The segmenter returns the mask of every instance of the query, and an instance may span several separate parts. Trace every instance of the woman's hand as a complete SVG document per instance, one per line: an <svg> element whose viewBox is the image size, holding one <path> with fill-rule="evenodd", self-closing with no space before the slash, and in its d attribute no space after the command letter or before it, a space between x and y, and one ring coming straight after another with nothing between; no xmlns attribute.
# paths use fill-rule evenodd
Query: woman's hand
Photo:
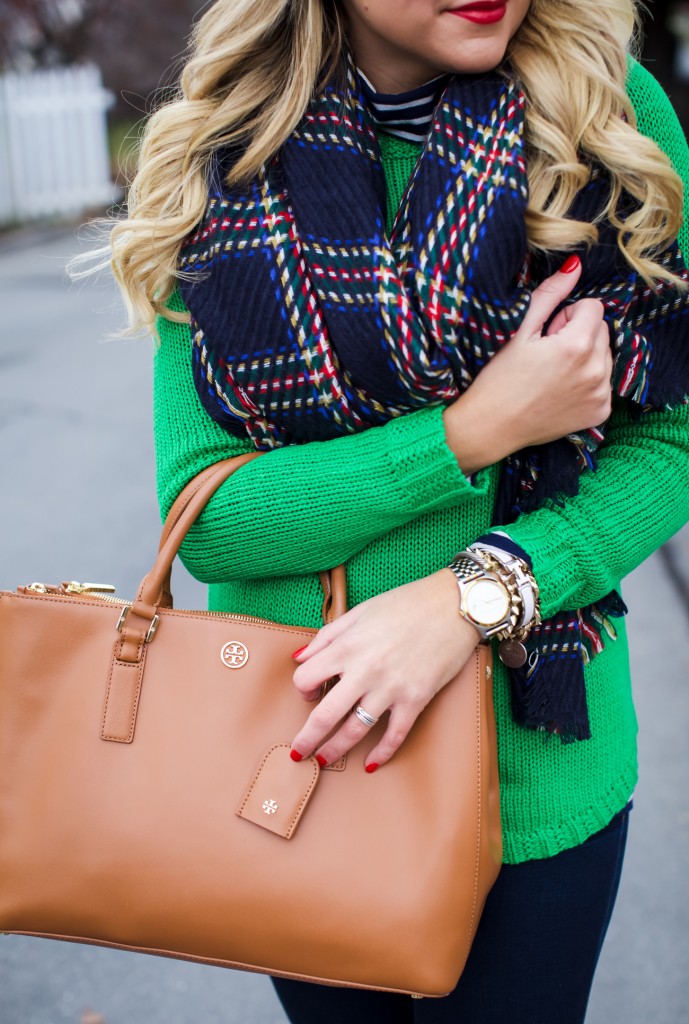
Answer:
<svg viewBox="0 0 689 1024"><path fill-rule="evenodd" d="M444 421L448 444L465 474L469 475L527 446L541 444L602 423L609 417L611 409L611 379L613 364L608 327L603 318L604 308L599 300L582 299L566 307L557 314L544 335L543 327L555 310L570 294L581 274L581 262L573 256L564 266L574 267L568 272L559 272L544 281L534 292L522 325L513 337L490 361L460 398L445 410Z"/></svg>
<svg viewBox="0 0 689 1024"><path fill-rule="evenodd" d="M339 681L318 704L293 742L293 757L298 760L315 752L321 764L333 763L365 737L369 730L352 711L360 703L369 715L379 718L389 711L388 727L380 741L366 756L366 770L370 772L389 760L402 743L419 714L437 692L462 669L480 640L478 631L460 616L457 586L450 569L444 570L384 593L356 606L342 617L323 627L297 658L300 664L294 675L295 685L307 701L317 699L322 684L339 675Z"/></svg>

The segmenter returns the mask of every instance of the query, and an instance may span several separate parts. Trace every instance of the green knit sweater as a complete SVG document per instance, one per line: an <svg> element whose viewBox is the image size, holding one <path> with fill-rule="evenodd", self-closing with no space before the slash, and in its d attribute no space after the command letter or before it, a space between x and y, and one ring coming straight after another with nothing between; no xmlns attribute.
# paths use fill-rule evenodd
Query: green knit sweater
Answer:
<svg viewBox="0 0 689 1024"><path fill-rule="evenodd" d="M469 482L446 443L441 407L428 407L355 435L275 450L247 465L221 487L188 535L180 555L193 576L210 584L209 607L310 626L320 626L321 594L316 571L346 561L350 605L436 570L490 527L499 467L483 469ZM614 410L596 473L583 476L580 493L557 508L543 508L504 528L532 557L541 592L544 617L598 600L689 519L689 405L667 413L650 413L634 425L620 403ZM621 622L619 637L585 668L592 739L565 745L513 724L507 674L496 658L495 683L505 860L510 863L550 856L584 841L625 805L637 780L636 722L631 693L625 625ZM160 319L161 344L155 355L155 431L159 504L163 516L188 480L209 463L251 450L251 443L226 434L202 409L193 384L189 327ZM642 132L655 138L687 183L689 179L689 151L668 100L648 73L633 63L628 86ZM413 145L382 136L381 147L392 217L418 151ZM184 309L177 294L170 305Z"/></svg>

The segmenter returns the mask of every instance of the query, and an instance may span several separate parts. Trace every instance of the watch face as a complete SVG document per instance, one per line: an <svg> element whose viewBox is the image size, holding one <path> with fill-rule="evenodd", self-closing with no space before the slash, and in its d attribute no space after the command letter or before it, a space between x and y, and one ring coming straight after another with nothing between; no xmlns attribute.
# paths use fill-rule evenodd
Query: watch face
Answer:
<svg viewBox="0 0 689 1024"><path fill-rule="evenodd" d="M484 578L478 580L471 584L467 591L466 598L466 609L471 618L481 626L491 626L496 625L508 618L510 607L510 599L507 589L498 581Z"/></svg>

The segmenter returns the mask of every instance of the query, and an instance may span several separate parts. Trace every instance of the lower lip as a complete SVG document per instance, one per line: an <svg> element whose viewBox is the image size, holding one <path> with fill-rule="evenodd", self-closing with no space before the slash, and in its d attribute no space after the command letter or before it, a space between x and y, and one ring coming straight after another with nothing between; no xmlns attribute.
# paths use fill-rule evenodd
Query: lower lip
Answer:
<svg viewBox="0 0 689 1024"><path fill-rule="evenodd" d="M499 5L501 6L482 9L478 7L474 8L454 9L447 12L451 14L477 24L491 24L499 22L505 17L506 11L506 4Z"/></svg>

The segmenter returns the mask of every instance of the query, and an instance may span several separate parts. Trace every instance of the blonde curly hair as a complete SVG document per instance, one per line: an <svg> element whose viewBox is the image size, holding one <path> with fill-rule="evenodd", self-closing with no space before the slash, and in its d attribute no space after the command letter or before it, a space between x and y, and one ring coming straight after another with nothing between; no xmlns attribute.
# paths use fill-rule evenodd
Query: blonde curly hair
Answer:
<svg viewBox="0 0 689 1024"><path fill-rule="evenodd" d="M111 226L107 256L126 301L132 326L152 328L157 315L180 320L185 316L167 308L178 278L177 262L180 245L203 217L207 201L207 167L217 147L242 141L243 154L232 169L228 185L252 177L281 146L300 121L314 91L326 80L341 56L345 27L333 0L216 0L194 29L190 56L182 73L178 95L151 116L142 139L137 172L129 190L128 217ZM680 229L682 216L682 183L656 144L636 131L634 113L625 90L628 52L637 28L636 0L532 0L527 16L511 42L506 59L527 95L526 130L530 200L527 215L528 242L532 250L562 250L597 239L597 226L565 218L575 195L588 182L591 158L608 169L612 185L605 215L618 230L618 243L627 261L650 284L676 280L658 261L658 256ZM637 206L622 226L615 213L622 189L633 197Z"/></svg>

